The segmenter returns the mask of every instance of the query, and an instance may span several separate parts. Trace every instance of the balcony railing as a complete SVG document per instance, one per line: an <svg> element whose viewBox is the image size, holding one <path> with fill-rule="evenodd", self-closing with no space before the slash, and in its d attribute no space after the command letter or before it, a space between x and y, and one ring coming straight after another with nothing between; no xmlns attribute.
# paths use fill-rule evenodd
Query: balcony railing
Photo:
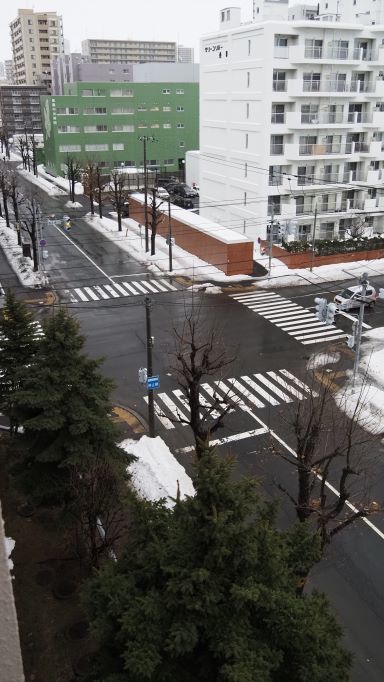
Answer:
<svg viewBox="0 0 384 682"><path fill-rule="evenodd" d="M329 80L326 78L322 80L303 80L303 92L337 92L344 93L353 92L375 92L375 84L359 80L354 80L349 83L344 80Z"/></svg>
<svg viewBox="0 0 384 682"><path fill-rule="evenodd" d="M303 156L306 155L315 155L342 154L352 154L353 143L334 143L332 144L299 144L299 155Z"/></svg>
<svg viewBox="0 0 384 682"><path fill-rule="evenodd" d="M277 80L279 81L274 80L273 83L273 91L278 92L286 92L287 90L287 80Z"/></svg>
<svg viewBox="0 0 384 682"><path fill-rule="evenodd" d="M270 155L283 155L284 153L284 144L271 144L270 149Z"/></svg>
<svg viewBox="0 0 384 682"><path fill-rule="evenodd" d="M285 122L285 113L280 113L272 112L271 117L271 123L276 124L284 124Z"/></svg>
<svg viewBox="0 0 384 682"><path fill-rule="evenodd" d="M303 113L301 115L301 123L306 124L312 125L317 124L343 124L343 112L322 112L317 114Z"/></svg>
<svg viewBox="0 0 384 682"><path fill-rule="evenodd" d="M312 47L304 47L304 58L309 59L332 59L344 61L352 60L355 61L373 61L377 59L377 55L373 51L362 48L338 47L324 49L324 46L314 46Z"/></svg>
<svg viewBox="0 0 384 682"><path fill-rule="evenodd" d="M288 59L289 55L289 47L287 46L274 46L274 58L281 59Z"/></svg>

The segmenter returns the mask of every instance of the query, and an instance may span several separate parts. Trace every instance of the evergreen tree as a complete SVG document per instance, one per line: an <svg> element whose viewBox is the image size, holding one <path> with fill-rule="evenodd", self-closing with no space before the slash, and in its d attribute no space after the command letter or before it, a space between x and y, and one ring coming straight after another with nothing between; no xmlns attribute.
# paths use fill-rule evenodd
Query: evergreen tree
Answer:
<svg viewBox="0 0 384 682"><path fill-rule="evenodd" d="M0 319L0 409L9 419L11 435L18 432L19 418L16 400L18 393L23 387L37 348L37 341L35 335L36 330L32 315L23 302L17 300L11 290L7 290L2 315Z"/></svg>
<svg viewBox="0 0 384 682"><path fill-rule="evenodd" d="M312 682L345 682L349 679L350 655L341 647L341 630L330 611L325 597L316 593L302 595L297 589L299 577L319 559L319 541L306 532L305 524L287 533L275 529L275 508L260 498L255 480L231 481L232 464L220 461L213 452L206 452L197 463L195 482L196 496L182 501L178 500L173 511L163 505L137 501L126 553L114 564L110 563L91 579L85 594L85 601L93 627L100 640L100 650L88 679L94 682L245 682Z"/></svg>
<svg viewBox="0 0 384 682"><path fill-rule="evenodd" d="M47 498L58 499L69 491L70 468L74 466L79 473L87 468L87 464L96 454L116 463L122 459L122 453L116 444L118 430L110 418L111 407L109 399L113 384L99 373L100 360L89 359L83 352L84 338L79 332L79 323L62 309L44 324L44 336L40 343L36 359L18 399L23 416L23 424L28 448L27 467L24 478L30 483L30 492Z"/></svg>

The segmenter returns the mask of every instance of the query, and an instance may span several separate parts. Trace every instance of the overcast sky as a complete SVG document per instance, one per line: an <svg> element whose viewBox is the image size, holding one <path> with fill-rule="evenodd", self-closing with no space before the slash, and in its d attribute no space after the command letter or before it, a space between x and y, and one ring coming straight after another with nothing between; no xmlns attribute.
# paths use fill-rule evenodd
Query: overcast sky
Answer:
<svg viewBox="0 0 384 682"><path fill-rule="evenodd" d="M182 0L37 0L33 2L26 0L2 0L0 14L0 60L11 58L9 22L16 17L18 8L32 8L36 11L56 11L63 16L64 36L71 44L71 51L80 51L82 40L88 38L140 39L151 40L170 40L195 48L195 59L199 61L198 52L199 37L218 29L219 23L219 9L232 5L241 7L243 20L252 19L252 0Z"/></svg>

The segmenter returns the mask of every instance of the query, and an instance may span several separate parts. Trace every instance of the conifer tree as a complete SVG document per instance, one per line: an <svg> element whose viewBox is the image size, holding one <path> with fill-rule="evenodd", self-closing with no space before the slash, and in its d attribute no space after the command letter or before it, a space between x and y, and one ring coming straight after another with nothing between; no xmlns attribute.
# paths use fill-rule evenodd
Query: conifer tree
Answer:
<svg viewBox="0 0 384 682"><path fill-rule="evenodd" d="M160 504L137 501L128 544L124 555L114 564L110 563L90 581L84 596L94 631L99 638L100 648L89 680L101 682L197 682L322 682L327 679L337 682L348 682L351 657L341 646L341 630L330 611L325 597L317 593L303 594L297 591L298 576L319 559L319 541L305 531L305 524L287 533L275 529L275 508L260 498L255 480L232 481L232 464L221 461L211 450L200 457L194 480L196 495L183 501L177 500L173 511Z"/></svg>
<svg viewBox="0 0 384 682"><path fill-rule="evenodd" d="M37 348L36 330L32 315L23 302L17 300L12 291L8 289L6 293L5 303L0 321L0 411L9 418L11 435L17 433L19 423L16 399L18 393L23 387Z"/></svg>
<svg viewBox="0 0 384 682"><path fill-rule="evenodd" d="M18 400L23 416L23 423L28 449L28 468L25 476L30 482L34 494L45 493L49 497L56 498L68 491L70 469L75 466L79 473L95 455L104 457L107 462L110 458L115 463L121 459L121 451L116 444L118 430L109 417L111 411L110 398L112 383L101 375L99 369L101 361L88 358L83 352L84 338L80 333L78 322L62 309L44 324L44 336L41 340L35 362Z"/></svg>

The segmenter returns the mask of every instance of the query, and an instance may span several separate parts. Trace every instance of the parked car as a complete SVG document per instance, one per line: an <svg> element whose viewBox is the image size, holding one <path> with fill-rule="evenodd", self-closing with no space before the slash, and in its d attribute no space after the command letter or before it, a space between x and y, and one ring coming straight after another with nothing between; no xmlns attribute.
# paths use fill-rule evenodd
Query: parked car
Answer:
<svg viewBox="0 0 384 682"><path fill-rule="evenodd" d="M186 209L193 209L194 207L192 200L190 198L186 198L181 196L175 196L172 201L173 204L181 208Z"/></svg>
<svg viewBox="0 0 384 682"><path fill-rule="evenodd" d="M356 286L352 286L342 291L334 297L334 301L340 310L347 310L360 307L361 302L371 307L374 306L376 299L378 295L374 287L368 285L365 296L362 298L362 288L361 284Z"/></svg>
<svg viewBox="0 0 384 682"><path fill-rule="evenodd" d="M177 181L173 181L165 184L163 184L163 186L170 194L174 194L175 193L175 189L180 183Z"/></svg>
<svg viewBox="0 0 384 682"><path fill-rule="evenodd" d="M163 187L159 186L158 185L156 192L157 196L161 199L163 199L168 200L170 196L169 192Z"/></svg>
<svg viewBox="0 0 384 682"><path fill-rule="evenodd" d="M173 183L178 183L179 181L177 177L175 176L170 176L166 177L158 177L157 180L157 185L160 186L167 187L168 184Z"/></svg>
<svg viewBox="0 0 384 682"><path fill-rule="evenodd" d="M179 195L183 197L194 198L198 196L198 192L184 183L178 183L180 184L176 185L174 189L174 193Z"/></svg>

